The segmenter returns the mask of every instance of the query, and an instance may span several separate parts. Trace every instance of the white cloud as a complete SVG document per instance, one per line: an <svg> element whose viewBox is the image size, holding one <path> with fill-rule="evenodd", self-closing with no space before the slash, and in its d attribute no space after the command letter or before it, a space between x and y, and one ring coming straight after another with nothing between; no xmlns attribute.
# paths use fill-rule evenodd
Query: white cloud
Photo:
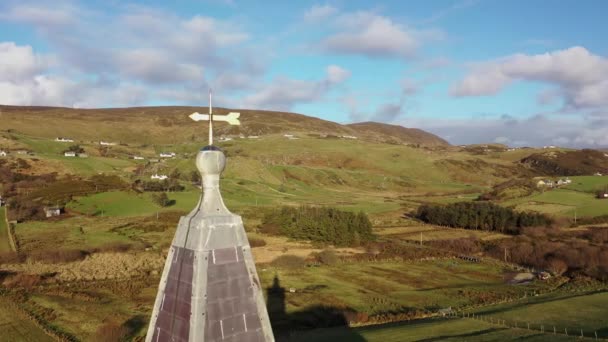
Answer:
<svg viewBox="0 0 608 342"><path fill-rule="evenodd" d="M473 66L471 72L461 81L451 87L451 94L455 96L475 96L496 94L509 84L517 80L544 82L558 87L558 91L564 99L567 107L576 108L584 108L608 106L608 59L591 53L583 47L572 47L572 48L536 55L517 54L493 61L478 64Z"/></svg>
<svg viewBox="0 0 608 342"><path fill-rule="evenodd" d="M0 81L13 82L19 82L25 79L29 79L45 68L47 64L46 58L42 56L34 54L31 46L18 46L13 42L0 42Z"/></svg>
<svg viewBox="0 0 608 342"><path fill-rule="evenodd" d="M304 20L308 22L317 22L321 20L325 19L331 16L337 12L337 8L327 4L325 5L314 5L304 13Z"/></svg>
<svg viewBox="0 0 608 342"><path fill-rule="evenodd" d="M331 65L327 67L327 78L329 82L330 83L334 84L343 82L351 76L351 72L339 66L335 65Z"/></svg>
<svg viewBox="0 0 608 342"><path fill-rule="evenodd" d="M321 80L316 81L304 80L296 80L285 77L277 77L271 83L264 86L256 92L243 98L241 106L247 108L260 108L276 110L289 110L297 103L309 103L315 101L322 100L327 93L340 83L345 81L350 75L349 71L333 64L326 68L326 76Z"/></svg>
<svg viewBox="0 0 608 342"><path fill-rule="evenodd" d="M358 54L373 57L411 58L415 55L423 40L436 38L441 34L437 31L418 31L395 22L388 17L365 11L342 14L336 20L337 32L324 39L321 44L323 48L329 52L347 54Z"/></svg>
<svg viewBox="0 0 608 342"><path fill-rule="evenodd" d="M478 118L452 119L409 118L400 123L408 127L417 127L427 130L447 139L451 144L467 144L487 142L496 142L503 143L513 146L539 146L552 145L583 148L583 147L596 148L608 147L608 120L592 120L588 117L551 116L537 115L527 118L514 118L510 116Z"/></svg>

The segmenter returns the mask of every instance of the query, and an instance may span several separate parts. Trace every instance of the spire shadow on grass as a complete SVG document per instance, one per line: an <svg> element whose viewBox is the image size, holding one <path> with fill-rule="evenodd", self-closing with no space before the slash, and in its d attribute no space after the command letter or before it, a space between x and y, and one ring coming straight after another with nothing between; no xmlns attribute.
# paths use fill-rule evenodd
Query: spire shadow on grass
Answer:
<svg viewBox="0 0 608 342"><path fill-rule="evenodd" d="M298 341L298 335L303 332L321 328L329 328L331 327L340 328L340 338L345 341L364 342L365 339L349 327L346 315L347 310L331 306L321 305L314 305L302 310L291 313L287 313L286 308L286 289L280 285L279 275L275 275L272 286L267 289L267 308L270 320L276 340L285 342L292 341Z"/></svg>

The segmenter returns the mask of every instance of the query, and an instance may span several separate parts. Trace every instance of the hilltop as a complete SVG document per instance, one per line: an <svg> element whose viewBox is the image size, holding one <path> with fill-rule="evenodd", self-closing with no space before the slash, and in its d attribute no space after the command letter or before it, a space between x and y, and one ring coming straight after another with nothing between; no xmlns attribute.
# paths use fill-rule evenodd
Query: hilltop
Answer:
<svg viewBox="0 0 608 342"><path fill-rule="evenodd" d="M0 130L10 129L29 135L51 138L62 136L68 136L78 140L93 140L101 137L126 143L140 142L159 144L188 142L205 138L199 133L207 127L205 123L194 124L188 117L189 114L197 111L203 113L209 112L207 107L187 107L179 106L90 109L79 109L55 107L0 106ZM334 138L345 136L354 137L368 141L427 146L449 146L448 142L435 135L422 130L374 122L369 122L345 125L300 114L274 111L238 109L214 108L214 114L225 114L231 111L241 112L241 126L230 126L220 122L214 127L217 135L236 135L303 134L313 134L325 137Z"/></svg>

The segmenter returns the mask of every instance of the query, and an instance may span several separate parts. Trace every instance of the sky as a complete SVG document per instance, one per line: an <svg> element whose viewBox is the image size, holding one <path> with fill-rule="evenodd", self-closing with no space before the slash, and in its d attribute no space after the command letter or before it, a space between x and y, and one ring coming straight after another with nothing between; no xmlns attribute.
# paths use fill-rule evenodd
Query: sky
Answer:
<svg viewBox="0 0 608 342"><path fill-rule="evenodd" d="M424 129L437 134L454 144L501 142L510 146L608 147L608 25L604 19L608 9L608 1L577 0L480 0L376 1L339 0L326 2L308 1L183 0L171 1L26 1L0 0L0 105L43 105L85 108L161 105L207 105L207 89L213 88L214 104L223 107L291 111L342 123L374 121Z"/></svg>

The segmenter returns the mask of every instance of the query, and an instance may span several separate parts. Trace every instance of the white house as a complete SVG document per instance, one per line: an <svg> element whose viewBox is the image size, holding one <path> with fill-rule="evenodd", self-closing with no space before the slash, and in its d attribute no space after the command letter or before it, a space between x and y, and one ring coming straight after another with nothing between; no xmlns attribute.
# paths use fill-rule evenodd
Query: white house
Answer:
<svg viewBox="0 0 608 342"><path fill-rule="evenodd" d="M144 160L144 157L140 156L133 156L133 159L136 160Z"/></svg>
<svg viewBox="0 0 608 342"><path fill-rule="evenodd" d="M347 139L359 139L355 136L347 135L343 135L340 137Z"/></svg>
<svg viewBox="0 0 608 342"><path fill-rule="evenodd" d="M219 138L219 141L230 141L234 139L230 137L225 137L223 136Z"/></svg>
<svg viewBox="0 0 608 342"><path fill-rule="evenodd" d="M0 150L0 157L6 157L8 154L6 151Z"/></svg>
<svg viewBox="0 0 608 342"><path fill-rule="evenodd" d="M598 172L593 175L597 176L602 176L602 173Z"/></svg>
<svg viewBox="0 0 608 342"><path fill-rule="evenodd" d="M74 142L74 140L70 138L58 137L55 140L55 141L60 142Z"/></svg>
<svg viewBox="0 0 608 342"><path fill-rule="evenodd" d="M84 153L81 153L77 155L79 156L77 157L82 158L88 158L88 154Z"/></svg>
<svg viewBox="0 0 608 342"><path fill-rule="evenodd" d="M164 153L160 153L159 156L162 158L172 158L176 156L177 155L173 152L170 152L166 153L162 152Z"/></svg>
<svg viewBox="0 0 608 342"><path fill-rule="evenodd" d="M168 176L164 175L161 175L155 174L151 176L151 179L162 180L168 179Z"/></svg>
<svg viewBox="0 0 608 342"><path fill-rule="evenodd" d="M64 156L67 157L76 157L76 152L72 151L66 151L65 153L64 151Z"/></svg>
<svg viewBox="0 0 608 342"><path fill-rule="evenodd" d="M61 214L63 210L61 207L45 207L44 209L45 215L47 218L61 215Z"/></svg>
<svg viewBox="0 0 608 342"><path fill-rule="evenodd" d="M284 134L284 137L288 138L292 138L295 136L292 134Z"/></svg>
<svg viewBox="0 0 608 342"><path fill-rule="evenodd" d="M100 141L100 145L105 146L113 146L117 144L115 143L103 141Z"/></svg>
<svg viewBox="0 0 608 342"><path fill-rule="evenodd" d="M5 205L5 201L2 197L1 195L0 198L0 207L4 206Z"/></svg>

